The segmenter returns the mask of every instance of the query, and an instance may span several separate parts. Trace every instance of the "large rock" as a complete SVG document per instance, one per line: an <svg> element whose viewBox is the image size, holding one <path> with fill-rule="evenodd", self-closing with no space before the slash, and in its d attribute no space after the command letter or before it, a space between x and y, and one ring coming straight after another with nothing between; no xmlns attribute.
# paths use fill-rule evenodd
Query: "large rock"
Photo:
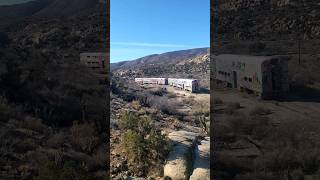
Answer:
<svg viewBox="0 0 320 180"><path fill-rule="evenodd" d="M190 178L190 180L210 180L210 139L211 138L207 137L205 139L201 141L199 145L196 147L195 152L195 157L194 164L193 168L194 168L193 172Z"/></svg>
<svg viewBox="0 0 320 180"><path fill-rule="evenodd" d="M197 139L198 134L196 133L184 131L174 131L176 132L171 132L168 136L169 138L173 143L172 151L170 153L165 166L164 167L164 177L168 177L172 179L173 180L183 180L188 179L192 166L192 149L194 146Z"/></svg>

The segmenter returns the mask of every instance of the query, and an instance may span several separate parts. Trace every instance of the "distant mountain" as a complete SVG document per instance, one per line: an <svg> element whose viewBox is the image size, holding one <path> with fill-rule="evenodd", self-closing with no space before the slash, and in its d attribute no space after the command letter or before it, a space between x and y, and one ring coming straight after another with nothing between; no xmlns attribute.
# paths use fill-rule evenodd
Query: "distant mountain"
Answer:
<svg viewBox="0 0 320 180"><path fill-rule="evenodd" d="M123 68L121 69L132 68L139 68L143 66L154 65L176 65L180 63L182 63L189 60L189 61L196 57L201 56L208 54L208 52L209 48L197 48L195 49L183 50L164 53L162 54L155 54L143 57L135 60L129 61L124 61L117 63L111 63L111 67L113 70L116 69Z"/></svg>
<svg viewBox="0 0 320 180"><path fill-rule="evenodd" d="M42 17L40 18L47 17L60 17L71 16L80 13L80 12L91 8L95 6L99 1L97 0L51 0L51 2L45 7L38 12L33 15L35 17Z"/></svg>
<svg viewBox="0 0 320 180"><path fill-rule="evenodd" d="M37 1L33 1L25 3L12 5L6 5L0 6L0 30L5 28L22 20L33 15L34 14L38 12L42 9L49 5L50 1L51 0L35 0Z"/></svg>
<svg viewBox="0 0 320 180"><path fill-rule="evenodd" d="M12 5L8 5L0 6L0 31L5 29L10 26L16 24L21 21L26 19L31 20L36 20L39 18L56 18L73 16L83 12L97 5L102 0L35 0L29 2L18 4Z"/></svg>

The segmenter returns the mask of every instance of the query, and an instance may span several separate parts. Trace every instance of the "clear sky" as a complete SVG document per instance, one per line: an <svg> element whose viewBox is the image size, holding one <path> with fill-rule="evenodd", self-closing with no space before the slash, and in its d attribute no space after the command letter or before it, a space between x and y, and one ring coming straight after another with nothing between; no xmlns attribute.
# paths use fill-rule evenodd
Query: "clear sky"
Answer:
<svg viewBox="0 0 320 180"><path fill-rule="evenodd" d="M111 0L110 14L111 22L110 30L111 42L111 63L126 60L131 60L152 54L157 54L171 51L203 47L210 47L210 0Z"/></svg>

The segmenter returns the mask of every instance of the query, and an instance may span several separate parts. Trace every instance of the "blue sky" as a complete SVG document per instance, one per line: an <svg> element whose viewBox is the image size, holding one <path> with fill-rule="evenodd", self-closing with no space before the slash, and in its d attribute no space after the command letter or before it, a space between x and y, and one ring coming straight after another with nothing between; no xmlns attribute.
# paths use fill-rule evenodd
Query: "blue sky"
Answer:
<svg viewBox="0 0 320 180"><path fill-rule="evenodd" d="M111 0L110 14L111 22L110 30L111 56L111 63L126 60L131 60L152 54L157 54L171 51L203 47L210 47L210 0Z"/></svg>

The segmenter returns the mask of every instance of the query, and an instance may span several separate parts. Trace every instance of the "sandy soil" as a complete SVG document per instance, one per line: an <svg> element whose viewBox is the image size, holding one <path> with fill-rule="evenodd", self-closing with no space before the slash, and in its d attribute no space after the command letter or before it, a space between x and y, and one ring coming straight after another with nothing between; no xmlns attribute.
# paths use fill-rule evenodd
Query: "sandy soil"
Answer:
<svg viewBox="0 0 320 180"><path fill-rule="evenodd" d="M269 109L273 112L269 116L271 120L275 122L279 121L280 122L284 120L289 120L302 119L316 121L320 121L320 102L314 102L292 101L284 101L282 102L278 101L264 100L260 100L255 97L254 96L239 92L236 90L220 90L218 91L214 91L214 97L220 98L224 102L239 102L242 108L241 111L248 111L253 108L257 106L261 106ZM215 114L215 118L220 118L219 113Z"/></svg>

